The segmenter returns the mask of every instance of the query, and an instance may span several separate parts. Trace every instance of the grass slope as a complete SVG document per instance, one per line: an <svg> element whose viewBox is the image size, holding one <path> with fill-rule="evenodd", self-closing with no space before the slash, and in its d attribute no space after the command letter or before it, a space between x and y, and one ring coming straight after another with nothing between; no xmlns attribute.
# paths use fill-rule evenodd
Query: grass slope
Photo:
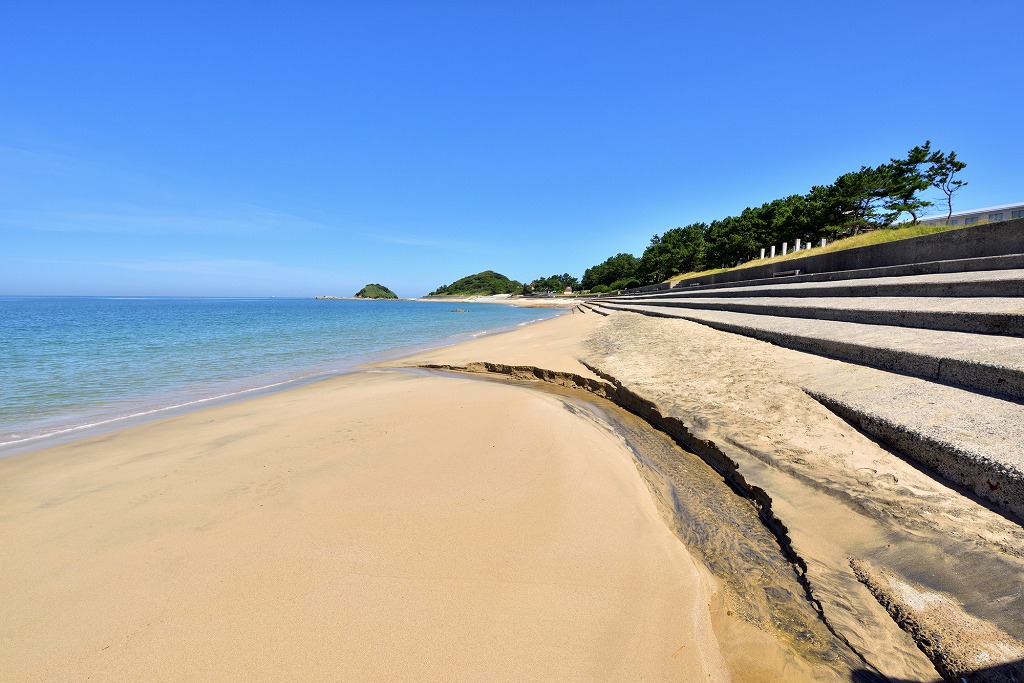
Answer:
<svg viewBox="0 0 1024 683"><path fill-rule="evenodd" d="M683 273L671 277L666 281L674 283L687 278L713 274L733 270L782 262L810 255L816 255L916 237L928 234L958 229L967 226L921 225L908 225L910 226L876 230L837 240L823 247L818 247L769 258L751 260L734 268L709 269L704 271Z"/></svg>

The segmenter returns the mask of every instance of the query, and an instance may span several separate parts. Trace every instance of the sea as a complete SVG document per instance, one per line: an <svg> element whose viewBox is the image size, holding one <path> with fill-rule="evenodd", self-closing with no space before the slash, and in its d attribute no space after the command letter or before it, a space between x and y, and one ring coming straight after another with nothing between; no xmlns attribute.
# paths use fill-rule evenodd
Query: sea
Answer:
<svg viewBox="0 0 1024 683"><path fill-rule="evenodd" d="M559 311L487 304L392 300L328 300L275 298L73 297L0 297L0 457L196 408L298 385L350 371L358 365L515 328L557 315Z"/></svg>

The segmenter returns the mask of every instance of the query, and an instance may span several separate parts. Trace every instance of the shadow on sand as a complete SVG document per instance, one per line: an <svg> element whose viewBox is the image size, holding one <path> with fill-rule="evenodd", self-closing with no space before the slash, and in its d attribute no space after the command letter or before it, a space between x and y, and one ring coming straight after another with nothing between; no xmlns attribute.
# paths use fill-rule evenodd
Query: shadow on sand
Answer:
<svg viewBox="0 0 1024 683"><path fill-rule="evenodd" d="M1024 660L1019 660L976 670L968 674L962 674L956 677L947 677L941 678L937 676L928 682L941 683L946 680L956 683L1024 683ZM852 674L851 679L852 683L921 683L917 680L909 681L904 679L886 678L873 671L865 669L859 669Z"/></svg>

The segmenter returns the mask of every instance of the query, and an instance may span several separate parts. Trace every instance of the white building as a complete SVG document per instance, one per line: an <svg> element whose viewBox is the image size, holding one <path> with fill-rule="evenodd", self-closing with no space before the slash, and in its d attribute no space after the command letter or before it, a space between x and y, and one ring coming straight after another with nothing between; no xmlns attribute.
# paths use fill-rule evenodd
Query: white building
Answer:
<svg viewBox="0 0 1024 683"><path fill-rule="evenodd" d="M966 211L953 212L949 218L949 225L969 225L979 223L989 223L1015 219L1024 218L1024 203L1015 203L983 208ZM945 225L947 218L946 214L924 216L918 222L925 225Z"/></svg>

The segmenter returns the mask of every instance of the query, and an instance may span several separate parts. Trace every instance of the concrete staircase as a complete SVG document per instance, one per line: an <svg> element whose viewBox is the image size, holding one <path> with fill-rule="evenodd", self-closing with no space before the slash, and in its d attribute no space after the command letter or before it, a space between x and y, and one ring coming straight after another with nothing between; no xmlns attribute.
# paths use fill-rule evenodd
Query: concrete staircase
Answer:
<svg viewBox="0 0 1024 683"><path fill-rule="evenodd" d="M842 362L830 382L813 381L804 389L831 410L920 464L1024 519L1024 220L1015 220L891 243L729 271L713 277L687 279L676 285L593 300L588 305L600 313L630 312L685 320Z"/></svg>

